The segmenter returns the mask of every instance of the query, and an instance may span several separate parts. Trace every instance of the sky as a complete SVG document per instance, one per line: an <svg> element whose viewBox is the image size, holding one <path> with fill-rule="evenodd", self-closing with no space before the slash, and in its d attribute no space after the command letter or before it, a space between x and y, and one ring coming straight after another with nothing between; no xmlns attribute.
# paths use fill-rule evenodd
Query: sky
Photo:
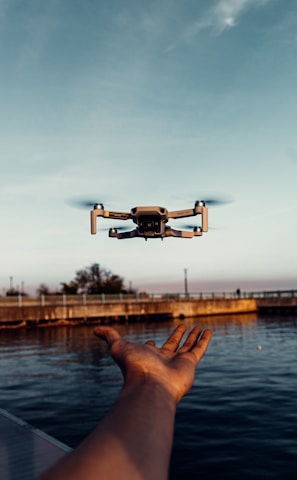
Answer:
<svg viewBox="0 0 297 480"><path fill-rule="evenodd" d="M33 294L42 282L54 290L75 277L75 272L94 263L123 277L126 284L139 291L158 292L183 292L186 268L189 292L212 291L297 289L297 194L296 190L297 168L297 3L293 0L48 0L0 0L0 163L0 204L1 238L0 294L4 294L11 284ZM90 236L89 210L72 208L68 203L77 197L103 203L106 209L126 212L138 205L160 205L170 210L192 208L196 200L213 197L232 199L230 203L209 209L209 232L192 239L171 238L146 241L139 238L124 240L109 238L104 228L114 226L111 220L98 220L98 235Z"/></svg>

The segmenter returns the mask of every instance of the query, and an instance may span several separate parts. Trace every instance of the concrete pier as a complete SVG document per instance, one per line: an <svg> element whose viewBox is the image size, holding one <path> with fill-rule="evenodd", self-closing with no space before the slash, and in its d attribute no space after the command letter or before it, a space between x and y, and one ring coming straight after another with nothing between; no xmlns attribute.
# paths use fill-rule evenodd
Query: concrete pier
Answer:
<svg viewBox="0 0 297 480"><path fill-rule="evenodd" d="M249 313L257 311L257 304L255 299L226 299L222 298L214 299L181 299L183 300L174 299L141 300L125 302L109 302L105 300L104 303L98 301L97 303L73 304L65 302L59 305L39 305L25 304L25 302L18 306L14 305L7 306L0 303L0 327L22 327L39 326L63 324L73 324L93 322L102 323L113 321L118 322L146 320L161 320L191 317L196 316L228 314Z"/></svg>
<svg viewBox="0 0 297 480"><path fill-rule="evenodd" d="M0 297L0 328L35 327L33 326L73 325L84 323L102 323L151 320L182 319L188 317L211 315L227 315L257 312L283 312L297 312L297 289L288 291L276 291L229 293L192 294L134 295L74 295L70 296L61 295L33 298L23 296L15 297Z"/></svg>

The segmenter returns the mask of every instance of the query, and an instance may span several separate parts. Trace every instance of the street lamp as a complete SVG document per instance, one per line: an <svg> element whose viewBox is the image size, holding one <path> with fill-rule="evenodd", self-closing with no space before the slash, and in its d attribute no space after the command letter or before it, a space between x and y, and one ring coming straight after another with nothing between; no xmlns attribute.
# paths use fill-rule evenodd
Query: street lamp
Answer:
<svg viewBox="0 0 297 480"><path fill-rule="evenodd" d="M187 274L187 270L185 267L184 272L184 280L185 292L185 296L188 297L188 287Z"/></svg>

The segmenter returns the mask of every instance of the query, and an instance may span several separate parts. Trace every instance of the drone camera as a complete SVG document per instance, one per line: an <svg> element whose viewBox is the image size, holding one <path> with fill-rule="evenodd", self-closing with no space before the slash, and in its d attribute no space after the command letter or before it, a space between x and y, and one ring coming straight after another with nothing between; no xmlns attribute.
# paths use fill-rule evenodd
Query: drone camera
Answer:
<svg viewBox="0 0 297 480"><path fill-rule="evenodd" d="M155 225L155 222L151 221L144 221L143 223L142 221L143 228L149 230L153 229Z"/></svg>
<svg viewBox="0 0 297 480"><path fill-rule="evenodd" d="M139 232L143 234L145 234L153 236L156 234L160 234L160 220L158 216L140 216L139 219L138 223L139 227Z"/></svg>

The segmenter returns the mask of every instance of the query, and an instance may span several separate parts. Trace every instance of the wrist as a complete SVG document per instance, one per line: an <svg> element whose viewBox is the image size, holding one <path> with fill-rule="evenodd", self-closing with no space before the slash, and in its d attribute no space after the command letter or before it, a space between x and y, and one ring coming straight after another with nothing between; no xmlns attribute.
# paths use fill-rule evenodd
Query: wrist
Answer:
<svg viewBox="0 0 297 480"><path fill-rule="evenodd" d="M161 381L153 375L143 372L142 373L125 378L124 384L121 392L121 396L123 396L140 393L145 396L150 397L154 397L156 401L160 398L161 402L175 412L178 400L172 389L168 387L165 383Z"/></svg>

